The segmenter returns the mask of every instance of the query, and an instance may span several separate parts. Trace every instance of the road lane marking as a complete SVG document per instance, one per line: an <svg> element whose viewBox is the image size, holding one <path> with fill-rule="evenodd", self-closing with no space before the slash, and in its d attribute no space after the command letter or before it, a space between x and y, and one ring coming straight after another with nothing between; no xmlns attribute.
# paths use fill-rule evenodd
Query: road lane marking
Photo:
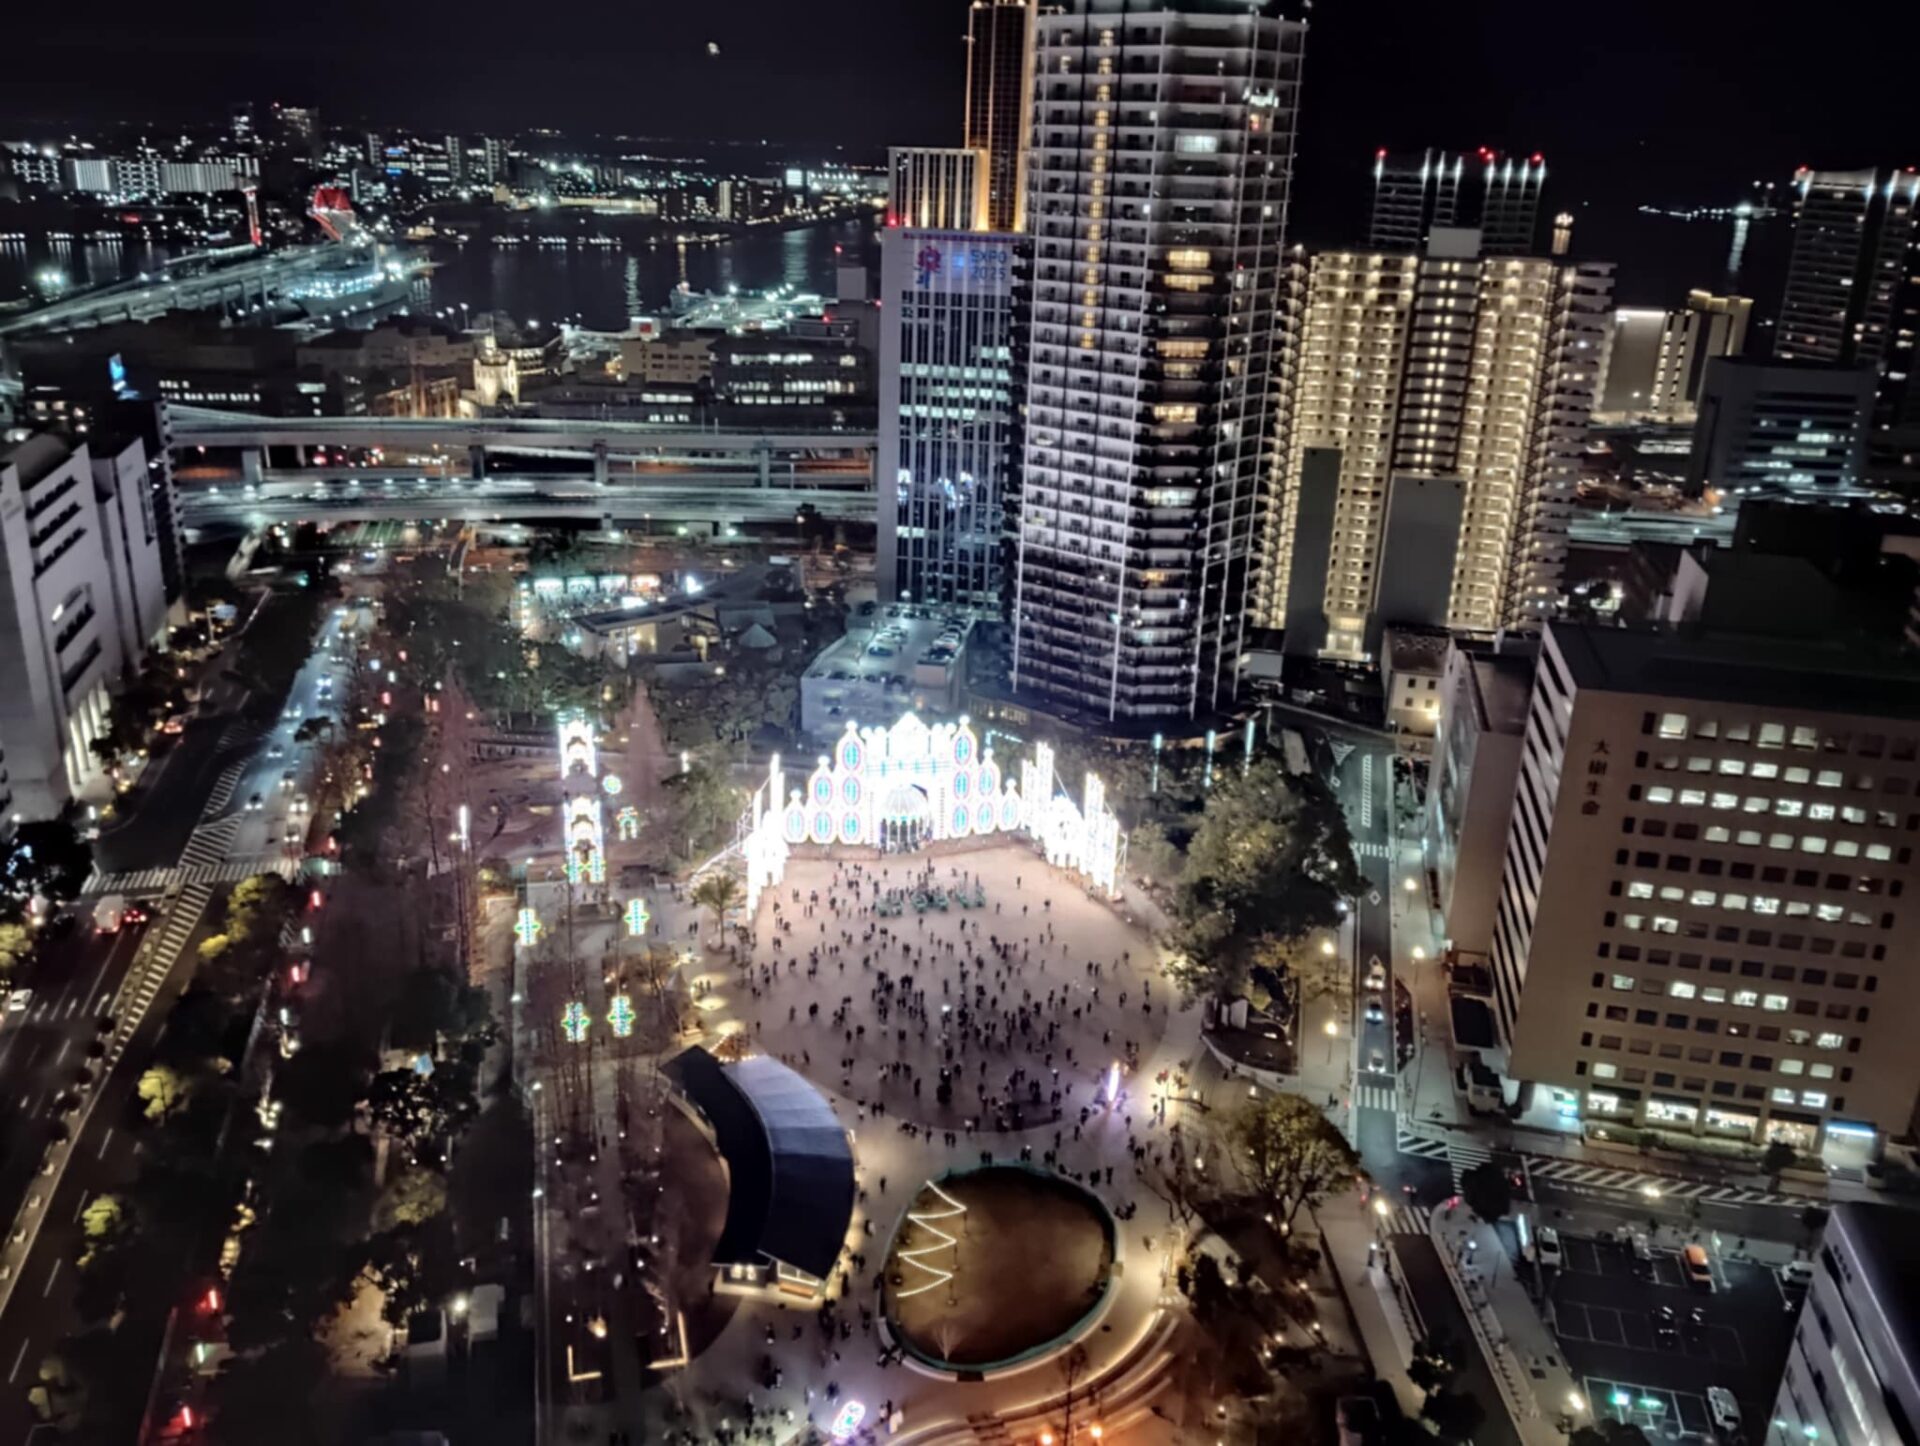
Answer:
<svg viewBox="0 0 1920 1446"><path fill-rule="evenodd" d="M106 1132L97 1155L97 1159L104 1159L107 1149L115 1131L115 1127L110 1126Z"/></svg>
<svg viewBox="0 0 1920 1446"><path fill-rule="evenodd" d="M23 1338L22 1344L14 1362L8 1378L9 1384L13 1384L17 1379L31 1338Z"/></svg>
<svg viewBox="0 0 1920 1446"><path fill-rule="evenodd" d="M89 1199L87 1192L83 1191L76 1206L76 1210L73 1218L77 1222L83 1214Z"/></svg>
<svg viewBox="0 0 1920 1446"><path fill-rule="evenodd" d="M46 1285L43 1289L43 1299L49 1297L56 1281L63 1262L61 1258L56 1256L53 1266L49 1273Z"/></svg>
<svg viewBox="0 0 1920 1446"><path fill-rule="evenodd" d="M64 1039L58 1052L53 1062L54 1067L58 1067L63 1061L72 1043L71 1039Z"/></svg>

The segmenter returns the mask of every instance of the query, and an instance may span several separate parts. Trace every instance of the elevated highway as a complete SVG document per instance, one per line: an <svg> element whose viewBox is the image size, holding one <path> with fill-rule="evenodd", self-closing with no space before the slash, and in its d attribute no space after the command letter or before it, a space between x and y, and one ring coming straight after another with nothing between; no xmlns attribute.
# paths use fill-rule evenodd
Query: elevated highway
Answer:
<svg viewBox="0 0 1920 1446"><path fill-rule="evenodd" d="M125 321L150 321L174 310L204 309L228 303L241 304L268 301L286 282L339 261L339 248L318 245L294 247L256 255L249 246L182 258L158 273L111 284L0 317L0 336L55 333L88 329Z"/></svg>
<svg viewBox="0 0 1920 1446"><path fill-rule="evenodd" d="M522 522L585 521L600 525L638 528L655 524L740 525L793 520L805 507L833 521L870 521L874 515L874 493L864 478L837 485L762 485L757 472L659 472L640 479L599 484L586 477L493 475L482 479L355 476L317 480L305 473L258 482L182 482L178 488L180 521L190 527L229 525L255 529L277 523L388 520L437 520Z"/></svg>

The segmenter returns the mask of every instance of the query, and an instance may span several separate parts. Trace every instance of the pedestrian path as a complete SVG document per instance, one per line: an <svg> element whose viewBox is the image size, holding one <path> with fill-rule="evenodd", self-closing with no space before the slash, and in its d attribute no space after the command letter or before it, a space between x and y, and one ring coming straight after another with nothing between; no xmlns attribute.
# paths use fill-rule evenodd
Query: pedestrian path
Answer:
<svg viewBox="0 0 1920 1446"><path fill-rule="evenodd" d="M1431 1136L1411 1129L1403 1122L1396 1127L1396 1146L1399 1154L1446 1161L1449 1157L1449 1146L1446 1138Z"/></svg>
<svg viewBox="0 0 1920 1446"><path fill-rule="evenodd" d="M1373 1109L1389 1113L1396 1113L1398 1108L1397 1090L1393 1085L1367 1082L1362 1082L1354 1088L1355 1102L1358 1107Z"/></svg>
<svg viewBox="0 0 1920 1446"><path fill-rule="evenodd" d="M177 887L205 884L214 885L236 883L259 874L276 873L290 881L299 870L299 863L278 852L244 855L215 861L107 875L94 874L82 892L94 896L112 894L157 896Z"/></svg>

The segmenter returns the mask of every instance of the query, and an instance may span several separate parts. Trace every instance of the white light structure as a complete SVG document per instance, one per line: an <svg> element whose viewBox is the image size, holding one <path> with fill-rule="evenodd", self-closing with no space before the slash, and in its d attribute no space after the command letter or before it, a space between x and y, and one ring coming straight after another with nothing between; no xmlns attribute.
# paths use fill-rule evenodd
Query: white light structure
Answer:
<svg viewBox="0 0 1920 1446"><path fill-rule="evenodd" d="M959 1239L932 1222L957 1217L966 1214L965 1207L942 1190L937 1183L929 1180L927 1188L950 1208L931 1211L908 1211L907 1219L936 1238L936 1243L898 1252L897 1257L903 1265L910 1265L932 1278L910 1289L896 1292L895 1300L902 1300L938 1287L952 1280L955 1272L926 1262L923 1257L957 1247Z"/></svg>
<svg viewBox="0 0 1920 1446"><path fill-rule="evenodd" d="M563 834L565 842L567 879L575 886L602 885L606 882L605 842L602 794L605 783L614 781L610 774L605 781L598 778L597 740L591 723L582 713L560 715L557 726L562 781L565 792Z"/></svg>
<svg viewBox="0 0 1920 1446"><path fill-rule="evenodd" d="M947 840L1026 830L1053 864L1077 871L1110 897L1116 897L1125 837L1106 802L1102 780L1090 773L1085 780L1084 808L1056 791L1052 748L1039 744L1035 758L1023 764L1018 784L1004 776L990 749L982 750L968 720L928 725L911 711L889 728L861 728L850 722L831 755L821 757L804 785L789 792L779 757L771 760L767 783L756 792L742 824L748 912L755 910L761 890L778 883L793 847L837 845L905 849Z"/></svg>

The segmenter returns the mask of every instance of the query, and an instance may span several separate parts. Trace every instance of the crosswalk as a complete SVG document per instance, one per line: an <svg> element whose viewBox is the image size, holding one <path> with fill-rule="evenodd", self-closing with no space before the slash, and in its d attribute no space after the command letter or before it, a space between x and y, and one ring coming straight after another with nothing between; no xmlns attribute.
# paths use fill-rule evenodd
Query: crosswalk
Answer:
<svg viewBox="0 0 1920 1446"><path fill-rule="evenodd" d="M1353 850L1357 857L1385 860L1390 857L1390 850L1387 844L1378 842L1363 841L1354 843Z"/></svg>
<svg viewBox="0 0 1920 1446"><path fill-rule="evenodd" d="M1431 1207L1414 1204L1404 1204L1390 1207L1381 1217L1383 1232L1387 1234L1428 1234L1432 1217Z"/></svg>
<svg viewBox="0 0 1920 1446"><path fill-rule="evenodd" d="M1760 1204L1787 1207L1804 1206L1807 1200L1767 1191L1596 1165L1575 1160L1528 1158L1528 1172L1534 1180L1551 1180L1560 1185L1597 1190L1633 1193L1647 1197L1689 1199L1728 1204Z"/></svg>
<svg viewBox="0 0 1920 1446"><path fill-rule="evenodd" d="M1799 1208L1808 1201L1763 1190L1661 1175L1567 1159L1525 1154L1526 1173L1535 1182L1550 1182L1570 1190L1624 1194L1650 1198L1698 1200L1731 1205L1764 1205ZM1460 1190L1462 1177L1471 1168L1494 1157L1491 1148L1476 1141L1451 1134L1440 1138L1401 1126L1395 1132L1398 1154L1448 1163L1456 1192Z"/></svg>
<svg viewBox="0 0 1920 1446"><path fill-rule="evenodd" d="M1357 1106L1391 1113L1397 1112L1398 1106L1397 1091L1392 1084L1362 1082L1355 1087L1354 1094Z"/></svg>
<svg viewBox="0 0 1920 1446"><path fill-rule="evenodd" d="M137 973L132 971L123 982L113 1010L117 1020L116 1042L128 1036L151 1006L212 896L213 888L210 884L195 884L184 889L168 908L157 943L149 950L143 950Z"/></svg>
<svg viewBox="0 0 1920 1446"><path fill-rule="evenodd" d="M131 896L157 896L177 887L201 884L232 884L263 873L276 873L291 881L299 868L299 864L280 853L258 853L225 858L214 861L104 875L94 874L82 892L94 897L116 893Z"/></svg>

